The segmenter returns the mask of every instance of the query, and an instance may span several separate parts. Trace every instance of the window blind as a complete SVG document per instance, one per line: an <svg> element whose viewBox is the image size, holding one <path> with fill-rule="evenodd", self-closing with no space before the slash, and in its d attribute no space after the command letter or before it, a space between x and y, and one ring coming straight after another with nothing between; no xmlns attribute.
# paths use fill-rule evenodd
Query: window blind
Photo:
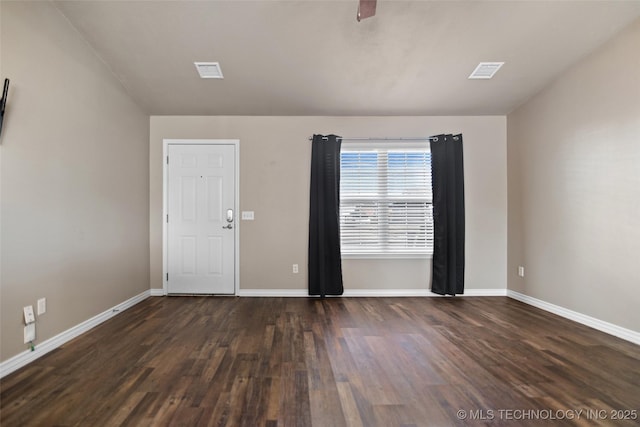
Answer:
<svg viewBox="0 0 640 427"><path fill-rule="evenodd" d="M406 254L429 255L433 253L433 229L431 183L431 159L428 143L398 143L390 142L369 144L344 142L342 146L341 158L340 213L341 241L341 252L346 255L363 255Z"/></svg>

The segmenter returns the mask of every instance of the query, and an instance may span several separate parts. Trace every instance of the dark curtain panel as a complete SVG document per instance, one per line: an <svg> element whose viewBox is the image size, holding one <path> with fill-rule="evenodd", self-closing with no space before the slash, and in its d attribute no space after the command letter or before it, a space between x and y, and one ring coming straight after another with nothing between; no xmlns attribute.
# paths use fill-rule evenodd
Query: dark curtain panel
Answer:
<svg viewBox="0 0 640 427"><path fill-rule="evenodd" d="M463 143L461 135L440 135L432 138L430 143L431 153L433 201L434 236L434 252L432 262L432 292L442 295L464 294L465 240L464 176L463 169Z"/></svg>
<svg viewBox="0 0 640 427"><path fill-rule="evenodd" d="M312 143L309 234L308 273L309 295L343 295L340 243L339 216L340 156L341 138L335 135L323 136L314 134Z"/></svg>

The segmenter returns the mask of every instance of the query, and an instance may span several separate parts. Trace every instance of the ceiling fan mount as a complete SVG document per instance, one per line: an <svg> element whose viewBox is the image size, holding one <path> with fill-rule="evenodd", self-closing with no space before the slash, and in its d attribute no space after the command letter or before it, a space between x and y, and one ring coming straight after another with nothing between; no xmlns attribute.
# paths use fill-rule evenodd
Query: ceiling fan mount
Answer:
<svg viewBox="0 0 640 427"><path fill-rule="evenodd" d="M376 12L376 6L377 0L359 0L359 3L357 15L357 21L359 22L364 19L374 16Z"/></svg>

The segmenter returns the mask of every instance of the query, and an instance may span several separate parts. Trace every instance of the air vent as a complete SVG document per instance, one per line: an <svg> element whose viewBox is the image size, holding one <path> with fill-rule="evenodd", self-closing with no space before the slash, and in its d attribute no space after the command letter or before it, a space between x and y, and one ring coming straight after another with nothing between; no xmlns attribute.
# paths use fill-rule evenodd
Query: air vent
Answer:
<svg viewBox="0 0 640 427"><path fill-rule="evenodd" d="M505 62L481 62L475 69L468 78L471 79L491 79L504 63Z"/></svg>
<svg viewBox="0 0 640 427"><path fill-rule="evenodd" d="M218 62L194 62L195 65L201 78L207 78L222 79L223 77L220 66Z"/></svg>

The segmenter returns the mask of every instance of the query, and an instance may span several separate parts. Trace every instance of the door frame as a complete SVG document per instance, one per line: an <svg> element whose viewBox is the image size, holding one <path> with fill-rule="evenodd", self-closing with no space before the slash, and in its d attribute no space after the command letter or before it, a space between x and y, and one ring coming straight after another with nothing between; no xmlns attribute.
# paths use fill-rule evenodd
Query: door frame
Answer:
<svg viewBox="0 0 640 427"><path fill-rule="evenodd" d="M234 192L234 212L236 212L236 220L234 223L234 243L235 248L234 261L234 291L233 295L237 295L239 287L239 266L240 254L239 245L240 241L239 236L240 221L239 200L239 169L240 165L239 158L240 141L237 139L163 139L163 154L162 158L163 168L163 202L162 218L163 230L162 234L163 258L163 269L162 273L163 289L162 291L164 296L168 295L168 283L167 279L168 271L168 225L167 221L168 209L168 166L167 162L169 145L232 145L234 148L235 169L234 174L235 185Z"/></svg>

